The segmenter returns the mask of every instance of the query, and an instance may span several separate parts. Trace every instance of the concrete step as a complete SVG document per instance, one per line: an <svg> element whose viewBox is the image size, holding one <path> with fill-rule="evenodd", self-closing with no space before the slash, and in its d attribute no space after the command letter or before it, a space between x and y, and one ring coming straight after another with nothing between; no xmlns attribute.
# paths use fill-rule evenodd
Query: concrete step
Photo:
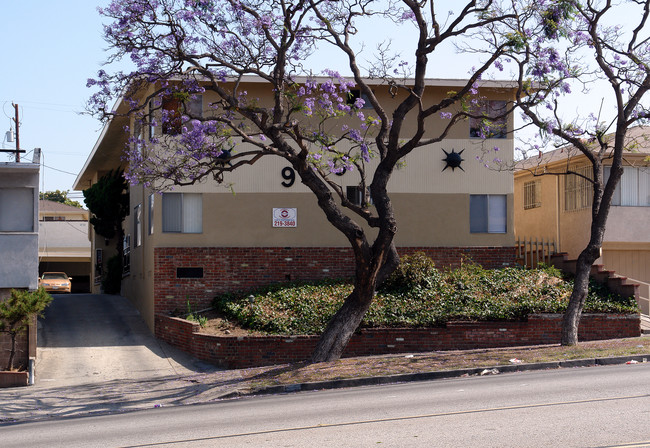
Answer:
<svg viewBox="0 0 650 448"><path fill-rule="evenodd" d="M645 335L650 333L650 316L643 314L640 315L641 319L641 333Z"/></svg>

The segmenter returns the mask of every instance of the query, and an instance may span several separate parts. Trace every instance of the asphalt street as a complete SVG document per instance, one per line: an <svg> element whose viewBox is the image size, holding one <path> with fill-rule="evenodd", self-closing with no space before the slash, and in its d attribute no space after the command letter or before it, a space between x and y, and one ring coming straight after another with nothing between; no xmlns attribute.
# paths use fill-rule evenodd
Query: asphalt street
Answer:
<svg viewBox="0 0 650 448"><path fill-rule="evenodd" d="M58 419L0 427L3 447L159 447L288 447L305 448L328 447L541 447L595 447L650 446L650 430L648 424L650 413L650 364L637 364L542 371L327 391L310 392L223 401L204 405L162 408L123 414L67 419Z"/></svg>

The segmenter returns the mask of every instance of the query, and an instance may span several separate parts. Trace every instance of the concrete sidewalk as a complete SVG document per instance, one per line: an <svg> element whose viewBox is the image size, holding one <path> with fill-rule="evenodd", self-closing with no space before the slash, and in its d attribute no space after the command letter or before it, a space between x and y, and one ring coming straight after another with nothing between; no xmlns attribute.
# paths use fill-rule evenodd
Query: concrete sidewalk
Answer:
<svg viewBox="0 0 650 448"><path fill-rule="evenodd" d="M220 371L208 373L139 379L125 379L64 386L49 387L44 385L0 390L0 424L7 424L52 418L77 417L211 402L221 399L233 398L250 395L273 394L418 381L427 381L472 376L477 376L536 370L604 365L645 363L650 358L650 354L603 358L597 358L539 363L504 365L486 367L372 376L311 382L307 383L289 382L279 385L261 385L260 380L269 374L291 371L291 366L275 366L253 369Z"/></svg>

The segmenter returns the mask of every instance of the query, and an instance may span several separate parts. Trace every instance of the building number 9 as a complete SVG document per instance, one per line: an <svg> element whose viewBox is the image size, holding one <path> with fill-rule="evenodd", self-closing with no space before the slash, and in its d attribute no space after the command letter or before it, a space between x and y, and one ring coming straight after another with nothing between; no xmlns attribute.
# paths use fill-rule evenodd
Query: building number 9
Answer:
<svg viewBox="0 0 650 448"><path fill-rule="evenodd" d="M282 177L284 180L281 184L285 187L287 188L292 187L295 182L296 175L295 174L295 170L290 167L286 167L282 169L281 173Z"/></svg>

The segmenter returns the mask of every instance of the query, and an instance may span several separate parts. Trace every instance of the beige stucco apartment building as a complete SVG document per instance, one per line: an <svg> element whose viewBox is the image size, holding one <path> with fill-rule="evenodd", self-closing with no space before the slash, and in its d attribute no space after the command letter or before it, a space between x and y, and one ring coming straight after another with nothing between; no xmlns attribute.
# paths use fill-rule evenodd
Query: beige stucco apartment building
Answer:
<svg viewBox="0 0 650 448"><path fill-rule="evenodd" d="M349 277L353 272L351 251L345 238L328 223L314 196L298 179L292 183L289 163L278 157L264 157L256 163L226 174L224 180L231 188L209 182L158 193L142 186L130 187L130 213L124 225L126 235L124 243L126 268L121 292L135 302L149 326L153 328L155 313L186 309L188 299L195 307L205 306L218 292L249 289L265 283L327 277ZM440 265L457 265L465 257L495 268L514 262L513 175L487 170L478 159L484 149L498 146L500 159L511 162L513 155L512 132L489 141L471 137L469 120L457 124L444 141L417 150L407 157L405 166L393 173L389 186L398 222L398 230L395 240L401 254L424 250ZM106 125L74 185L75 191L88 188L110 170L122 166L121 156L128 139L123 129L126 125L135 128L128 118L116 117ZM116 243L92 237L94 265L92 283L95 291L100 290L97 275L105 270L98 263L105 263ZM483 81L479 93L489 101L507 101L513 99L514 87L504 82ZM439 99L466 83L461 80L432 80L428 81L426 94ZM251 97L269 98L270 89L256 78L248 78L243 86ZM377 83L373 89L384 104L395 105L402 97L391 98L388 86ZM359 181L355 173L346 173L336 179L352 196ZM445 169L445 152L462 152L462 169ZM295 227L277 227L273 224L282 212L295 218ZM446 123L443 118L434 117L429 135L441 130ZM206 111L211 100L206 94L199 105ZM507 121L507 129L512 131L512 121Z"/></svg>
<svg viewBox="0 0 650 448"><path fill-rule="evenodd" d="M514 206L515 232L518 239L552 240L557 243L559 251L567 253L570 259L575 259L588 243L591 219L592 188L589 182L576 175L561 175L569 167L574 171L592 178L590 164L584 155L573 149L565 147L522 162L515 174ZM650 161L648 157L650 153L650 128L637 127L628 131L627 138L629 149L624 155L624 172L616 192L608 218L602 250L602 257L596 262L620 275L646 283L650 283ZM609 172L605 160L605 176ZM536 177L534 174L547 173Z"/></svg>

